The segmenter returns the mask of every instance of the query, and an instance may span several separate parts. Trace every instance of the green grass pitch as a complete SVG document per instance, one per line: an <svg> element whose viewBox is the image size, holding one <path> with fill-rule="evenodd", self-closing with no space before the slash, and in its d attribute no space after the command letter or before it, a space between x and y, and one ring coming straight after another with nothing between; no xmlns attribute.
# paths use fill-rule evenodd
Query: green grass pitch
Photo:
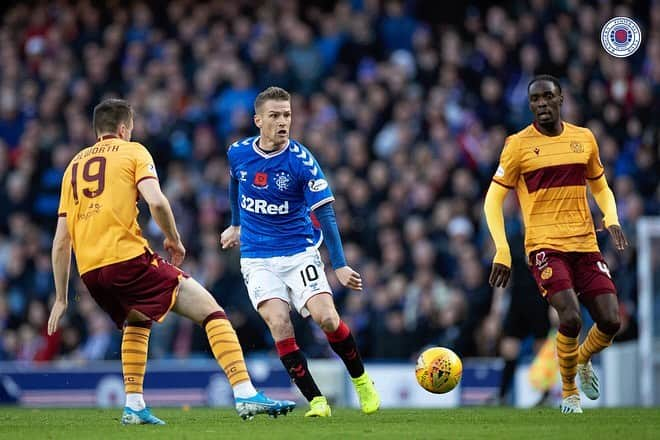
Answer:
<svg viewBox="0 0 660 440"><path fill-rule="evenodd" d="M42 439L189 439L240 440L263 439L391 439L476 439L483 440L506 439L595 439L599 440L616 439L628 440L660 438L660 410L631 408L619 409L587 409L583 415L561 415L558 409L550 408L522 410L509 408L411 409L387 409L370 416L362 415L358 410L336 409L330 419L305 419L300 408L287 416L274 419L267 416L259 416L250 421L243 421L231 409L193 408L187 411L173 408L157 408L152 412L169 423L165 426L119 426L120 410L96 409L29 409L0 407L0 439Z"/></svg>

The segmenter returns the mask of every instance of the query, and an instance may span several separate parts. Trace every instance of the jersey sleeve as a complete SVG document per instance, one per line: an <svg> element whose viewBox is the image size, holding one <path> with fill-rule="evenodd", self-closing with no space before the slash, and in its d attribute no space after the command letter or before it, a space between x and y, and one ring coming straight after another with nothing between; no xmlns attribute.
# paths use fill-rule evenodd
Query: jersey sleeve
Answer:
<svg viewBox="0 0 660 440"><path fill-rule="evenodd" d="M309 151L302 149L306 157L302 157L299 164L299 174L303 187L304 197L308 206L313 210L321 206L334 200L334 196L331 190L324 174L316 160Z"/></svg>
<svg viewBox="0 0 660 440"><path fill-rule="evenodd" d="M58 209L58 217L66 217L68 213L71 209L72 199L72 192L73 190L71 182L71 166L69 165L65 171L62 180L61 187L59 204Z"/></svg>
<svg viewBox="0 0 660 440"><path fill-rule="evenodd" d="M500 161L497 169L493 177L493 181L498 184L507 188L514 189L519 178L520 168L518 141L515 136L509 136L506 140L500 157Z"/></svg>
<svg viewBox="0 0 660 440"><path fill-rule="evenodd" d="M139 143L135 151L135 183L136 185L141 181L148 178L158 179L156 170L152 156L146 148Z"/></svg>
<svg viewBox="0 0 660 440"><path fill-rule="evenodd" d="M229 146L227 150L227 158L229 173L232 178L236 179L235 173L233 167L235 160L234 153L235 155L235 150L239 143L235 142Z"/></svg>
<svg viewBox="0 0 660 440"><path fill-rule="evenodd" d="M592 147L589 158L587 163L586 178L590 180L595 180L601 177L604 173L604 168L600 159L599 152L599 148L596 140L592 132L588 129L588 133L592 143Z"/></svg>

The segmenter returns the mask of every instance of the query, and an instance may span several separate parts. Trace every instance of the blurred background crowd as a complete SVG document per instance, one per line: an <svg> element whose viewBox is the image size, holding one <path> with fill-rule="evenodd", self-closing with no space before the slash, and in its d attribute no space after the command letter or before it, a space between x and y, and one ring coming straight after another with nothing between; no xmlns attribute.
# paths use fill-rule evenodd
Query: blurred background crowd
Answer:
<svg viewBox="0 0 660 440"><path fill-rule="evenodd" d="M659 215L660 1L531 0L442 6L423 0L249 1L103 2L63 1L4 3L0 26L0 360L24 361L118 359L120 334L92 300L76 273L72 274L69 312L59 333L47 338L45 327L54 290L49 256L63 170L76 151L95 142L91 123L92 107L106 96L127 98L137 111L133 139L144 144L153 154L164 191L171 201L188 255L183 268L208 287L228 312L247 353L272 351L272 339L249 303L239 270L238 253L219 250L219 234L229 222L227 146L236 139L257 133L252 121L254 96L265 87L276 84L293 92L293 137L307 145L324 168L336 196L335 206L349 264L361 272L365 287L363 294L344 291L326 264L341 314L351 327L366 358L410 359L426 344L453 346L462 356L494 356L507 302L494 304L487 280L493 249L482 213L483 197L494 172L505 137L532 122L526 98L528 81L538 72L559 76L564 90L563 119L589 127L596 136L609 181L616 195L621 225L634 245L636 220L644 215ZM171 315L152 332L150 355L155 358L206 356L207 341L199 327ZM619 291L624 319L623 337L635 338L636 288L635 249L617 256L603 232L597 234ZM617 14L634 17L642 28L643 45L634 56L620 60L607 55L600 46L600 27ZM297 319L299 343L311 357L331 356L325 337L309 322ZM522 227L515 196L507 199L505 214L512 250L522 256ZM143 231L158 251L163 238L145 215ZM527 270L522 262L514 268L514 278ZM597 228L603 218L592 203ZM539 294L533 285L528 295Z"/></svg>

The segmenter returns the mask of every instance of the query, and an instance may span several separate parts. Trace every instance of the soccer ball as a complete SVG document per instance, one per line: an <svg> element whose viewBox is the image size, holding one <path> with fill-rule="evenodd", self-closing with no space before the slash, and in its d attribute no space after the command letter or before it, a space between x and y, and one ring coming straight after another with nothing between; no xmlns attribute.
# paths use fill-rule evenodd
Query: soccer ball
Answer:
<svg viewBox="0 0 660 440"><path fill-rule="evenodd" d="M452 350L442 347L434 347L426 350L420 355L417 361L415 372L418 383L426 390L435 394L441 394L446 393L454 389L461 379L462 373L462 363L460 359Z"/></svg>

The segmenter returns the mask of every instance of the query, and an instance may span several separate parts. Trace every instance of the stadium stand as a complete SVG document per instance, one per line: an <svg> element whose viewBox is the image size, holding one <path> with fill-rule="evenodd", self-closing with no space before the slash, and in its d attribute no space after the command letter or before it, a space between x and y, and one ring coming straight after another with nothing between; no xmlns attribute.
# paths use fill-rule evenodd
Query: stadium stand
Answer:
<svg viewBox="0 0 660 440"><path fill-rule="evenodd" d="M336 2L266 2L238 0L228 2L169 1L165 6L142 2L95 4L89 1L4 4L0 31L0 360L24 361L118 359L120 335L92 301L78 277L72 277L72 306L60 332L46 337L47 310L54 293L49 253L64 168L76 151L95 142L90 120L92 107L103 97L126 97L137 111L133 138L150 148L189 254L183 267L219 295L247 353L273 349L267 330L250 306L240 275L237 252L219 251L219 233L229 222L227 146L236 139L256 132L251 120L253 99L265 86L278 85L294 92L292 136L309 146L329 176L337 198L335 206L349 264L363 274L365 292L348 294L329 273L342 315L353 330L364 356L373 359L409 359L430 342L455 348L461 356L494 356L502 317L491 307L492 291L486 280L493 251L480 208L506 136L530 123L526 86L535 73L549 73L562 78L565 120L589 127L597 137L609 181L617 197L621 223L631 243L635 243L635 222L640 216L660 214L660 129L660 1L626 3L529 0L503 6L461 8L455 22L428 21L429 2L356 0ZM172 316L152 332L152 358L187 358L208 350L201 328ZM645 43L632 58L609 58L599 45L600 24L615 14L641 16ZM615 255L604 234L598 234L621 298L625 326L619 338L635 338L636 277L634 248L622 256ZM312 357L331 356L323 335L309 330L299 344ZM514 197L506 203L509 236L522 234ZM157 249L161 240L147 221L143 230Z"/></svg>

